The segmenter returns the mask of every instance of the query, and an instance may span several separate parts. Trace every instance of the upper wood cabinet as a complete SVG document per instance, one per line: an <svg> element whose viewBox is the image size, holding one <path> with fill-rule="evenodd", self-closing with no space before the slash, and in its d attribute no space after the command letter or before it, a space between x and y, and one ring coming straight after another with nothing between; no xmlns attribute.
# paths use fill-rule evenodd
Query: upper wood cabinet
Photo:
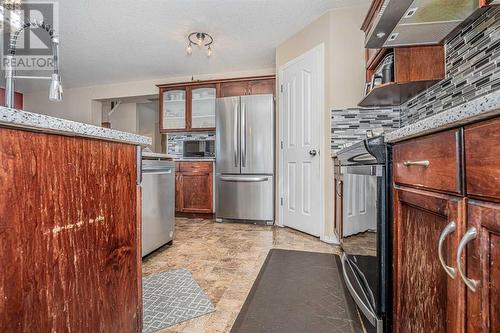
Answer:
<svg viewBox="0 0 500 333"><path fill-rule="evenodd" d="M221 83L221 96L219 97L229 97L246 95L248 94L249 84L248 86L248 81L237 81L235 82L227 82Z"/></svg>
<svg viewBox="0 0 500 333"><path fill-rule="evenodd" d="M366 54L366 82L369 87L359 105L363 107L388 106L396 106L402 104L446 77L445 76L445 68L444 49L443 45L433 46L405 47L386 49L367 49ZM385 58L392 54L394 58L393 63L392 80L375 85L376 80L372 79L378 75L379 69Z"/></svg>
<svg viewBox="0 0 500 333"><path fill-rule="evenodd" d="M213 130L215 127L215 100L217 96L217 84L206 84L208 85L190 86L184 86L160 88L160 129L165 132L186 131L200 131Z"/></svg>
<svg viewBox="0 0 500 333"><path fill-rule="evenodd" d="M265 94L275 94L275 79L263 79L261 80L254 80L231 82L227 82L221 83L221 97L227 97L248 95Z"/></svg>
<svg viewBox="0 0 500 333"><path fill-rule="evenodd" d="M162 119L161 120L162 128L168 130L172 130L181 129L189 127L187 120L187 94L187 87L172 87L174 88L167 89L161 92Z"/></svg>
<svg viewBox="0 0 500 333"><path fill-rule="evenodd" d="M208 85L206 86L202 86L192 87L190 95L191 97L191 127L194 129L200 129L215 128L215 105L216 101L217 93L216 85Z"/></svg>
<svg viewBox="0 0 500 333"><path fill-rule="evenodd" d="M210 131L215 131L215 120L216 98L223 97L262 94L275 94L275 76L262 76L245 78L189 82L163 85L158 85L159 89L160 131L164 133L173 132Z"/></svg>

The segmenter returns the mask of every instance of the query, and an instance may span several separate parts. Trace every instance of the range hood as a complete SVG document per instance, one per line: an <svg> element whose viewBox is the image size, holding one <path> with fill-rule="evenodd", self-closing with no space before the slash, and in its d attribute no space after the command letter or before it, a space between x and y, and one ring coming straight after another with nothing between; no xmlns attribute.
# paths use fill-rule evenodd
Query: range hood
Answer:
<svg viewBox="0 0 500 333"><path fill-rule="evenodd" d="M478 15L479 4L479 0L385 0L366 38L366 48L386 48L404 46L427 45L440 44L451 34L466 22Z"/></svg>

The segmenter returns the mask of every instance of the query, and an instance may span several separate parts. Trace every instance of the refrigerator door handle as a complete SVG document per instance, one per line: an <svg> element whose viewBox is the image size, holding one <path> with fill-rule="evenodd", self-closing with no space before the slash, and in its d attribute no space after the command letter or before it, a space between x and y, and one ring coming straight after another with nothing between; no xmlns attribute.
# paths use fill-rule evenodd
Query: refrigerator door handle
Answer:
<svg viewBox="0 0 500 333"><path fill-rule="evenodd" d="M234 159L235 167L238 167L238 157L239 153L238 144L238 103L236 103L235 106L234 122L233 127L233 139L234 155Z"/></svg>
<svg viewBox="0 0 500 333"><path fill-rule="evenodd" d="M246 167L246 134L247 136L246 129L246 105L243 101L241 104L241 136L242 134L241 141L242 161L242 167Z"/></svg>
<svg viewBox="0 0 500 333"><path fill-rule="evenodd" d="M220 179L221 181L232 182L264 182L269 180L269 177L247 177L221 176Z"/></svg>

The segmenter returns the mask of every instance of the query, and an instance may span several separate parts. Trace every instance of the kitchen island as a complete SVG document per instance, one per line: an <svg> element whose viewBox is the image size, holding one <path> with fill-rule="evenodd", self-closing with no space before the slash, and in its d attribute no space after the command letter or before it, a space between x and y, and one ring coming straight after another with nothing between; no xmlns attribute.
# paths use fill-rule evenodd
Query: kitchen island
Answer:
<svg viewBox="0 0 500 333"><path fill-rule="evenodd" d="M140 146L152 143L149 138L71 121L0 107L0 182L2 189L0 193L0 263L2 270L0 277L0 332L140 332L142 327L141 253L140 246L141 225L140 204Z"/></svg>

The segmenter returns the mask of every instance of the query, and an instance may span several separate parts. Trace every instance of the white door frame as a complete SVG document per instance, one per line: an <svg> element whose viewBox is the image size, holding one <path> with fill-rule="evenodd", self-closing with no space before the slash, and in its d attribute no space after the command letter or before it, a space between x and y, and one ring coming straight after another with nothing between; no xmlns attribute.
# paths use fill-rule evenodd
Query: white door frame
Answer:
<svg viewBox="0 0 500 333"><path fill-rule="evenodd" d="M280 212L280 217L277 225L284 227L284 206L281 204L285 194L284 181L284 149L281 148L281 142L284 142L283 133L284 135L283 98L281 90L281 85L283 81L283 73L288 67L302 60L312 53L319 53L320 63L320 79L319 102L321 114L317 118L320 123L320 133L319 144L320 148L318 154L320 158L320 215L321 219L320 224L320 240L328 242L325 238L325 214L324 209L325 205L324 184L325 175L324 168L324 158L327 158L324 136L324 127L323 120L325 116L325 80L324 76L325 68L324 60L325 56L324 51L325 47L323 42L315 47L293 59L287 63L279 67L278 77L279 97L279 128L280 132L279 137L279 148L280 152L279 171L279 195L278 200Z"/></svg>

